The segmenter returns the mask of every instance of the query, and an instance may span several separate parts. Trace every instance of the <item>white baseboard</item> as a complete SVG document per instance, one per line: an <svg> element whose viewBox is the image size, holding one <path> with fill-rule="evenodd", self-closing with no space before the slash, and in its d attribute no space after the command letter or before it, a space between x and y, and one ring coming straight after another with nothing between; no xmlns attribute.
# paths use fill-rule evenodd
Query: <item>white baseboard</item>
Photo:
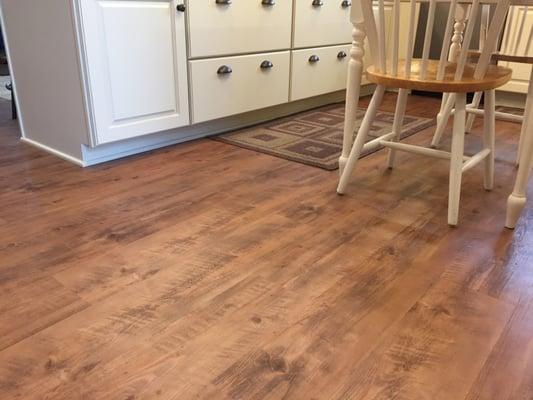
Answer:
<svg viewBox="0 0 533 400"><path fill-rule="evenodd" d="M316 97L288 103L264 109L197 124L182 128L152 134L93 147L82 145L82 153L85 166L90 166L176 144L196 139L212 136L234 130L241 129L318 107L343 101L345 97L345 90ZM374 88L365 86L361 93L362 96L372 93Z"/></svg>
<svg viewBox="0 0 533 400"><path fill-rule="evenodd" d="M520 108L525 108L525 104L527 95L523 93L510 92L506 91L496 91L496 99L497 105Z"/></svg>
<svg viewBox="0 0 533 400"><path fill-rule="evenodd" d="M72 156L52 148L27 137L22 137L19 139L23 142L54 155L62 159L83 167L87 165L84 162L84 161Z"/></svg>

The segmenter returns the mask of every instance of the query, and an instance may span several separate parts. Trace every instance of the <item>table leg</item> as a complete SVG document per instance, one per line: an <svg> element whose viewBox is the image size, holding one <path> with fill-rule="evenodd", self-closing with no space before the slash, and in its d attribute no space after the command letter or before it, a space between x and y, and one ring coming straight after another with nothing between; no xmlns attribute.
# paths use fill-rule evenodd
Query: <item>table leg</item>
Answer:
<svg viewBox="0 0 533 400"><path fill-rule="evenodd" d="M533 100L533 65L531 68L529 84L527 97L526 99L526 103L523 116L523 120L521 130L517 155L516 164L519 165L520 163L521 155L525 133L526 128L529 124L530 116L531 118L530 111Z"/></svg>
<svg viewBox="0 0 533 400"><path fill-rule="evenodd" d="M532 118L524 118L524 127L521 139L522 145L520 151L520 162L514 188L512 194L509 196L507 204L507 214L505 226L508 228L514 228L526 203L526 195L533 159L533 124ZM530 101L526 110L526 115L533 115L533 102Z"/></svg>

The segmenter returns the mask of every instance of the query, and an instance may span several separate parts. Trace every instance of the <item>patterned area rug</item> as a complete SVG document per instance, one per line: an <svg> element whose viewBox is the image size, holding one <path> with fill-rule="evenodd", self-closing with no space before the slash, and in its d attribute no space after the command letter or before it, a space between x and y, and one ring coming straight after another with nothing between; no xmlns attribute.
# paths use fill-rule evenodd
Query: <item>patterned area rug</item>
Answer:
<svg viewBox="0 0 533 400"><path fill-rule="evenodd" d="M329 170L334 170L338 168L338 159L342 150L343 134L344 104L335 104L266 123L243 130L233 132L213 137L212 139L297 162ZM392 131L392 126L394 114L387 112L378 112L375 122L371 129L369 140ZM404 122L403 139L435 124L434 119L416 117L406 115ZM357 116L356 132L365 113L365 109L360 109ZM377 150L364 153L361 158L367 155Z"/></svg>

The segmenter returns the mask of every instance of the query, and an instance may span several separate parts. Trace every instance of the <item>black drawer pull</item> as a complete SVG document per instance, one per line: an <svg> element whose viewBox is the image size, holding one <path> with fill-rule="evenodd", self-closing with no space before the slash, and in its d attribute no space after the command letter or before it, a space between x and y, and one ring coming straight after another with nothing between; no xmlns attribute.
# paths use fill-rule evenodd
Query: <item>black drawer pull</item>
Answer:
<svg viewBox="0 0 533 400"><path fill-rule="evenodd" d="M341 5L343 8L347 8L351 6L352 5L351 1L347 0L343 0L341 4Z"/></svg>
<svg viewBox="0 0 533 400"><path fill-rule="evenodd" d="M231 4L231 0L217 0L214 2L218 5L229 5Z"/></svg>
<svg viewBox="0 0 533 400"><path fill-rule="evenodd" d="M186 10L186 6L183 4L179 4L178 6L177 4L177 8L176 6L178 12L185 12Z"/></svg>
<svg viewBox="0 0 533 400"><path fill-rule="evenodd" d="M324 4L322 0L313 0L312 5L314 7L320 7L324 5L322 4Z"/></svg>
<svg viewBox="0 0 533 400"><path fill-rule="evenodd" d="M309 62L311 63L315 63L319 61L320 59L317 55L313 55L309 58Z"/></svg>
<svg viewBox="0 0 533 400"><path fill-rule="evenodd" d="M274 6L276 4L275 0L262 0L261 3L262 5L267 6Z"/></svg>
<svg viewBox="0 0 533 400"><path fill-rule="evenodd" d="M219 67L217 71L217 74L220 75L225 75L230 74L233 72L231 68L232 67L226 66L228 65L224 65L220 67Z"/></svg>
<svg viewBox="0 0 533 400"><path fill-rule="evenodd" d="M273 64L271 61L266 60L262 62L260 66L261 69L269 69L273 68L274 65Z"/></svg>
<svg viewBox="0 0 533 400"><path fill-rule="evenodd" d="M338 59L344 59L346 56L347 58L347 56L346 52L342 51L340 51L337 56Z"/></svg>

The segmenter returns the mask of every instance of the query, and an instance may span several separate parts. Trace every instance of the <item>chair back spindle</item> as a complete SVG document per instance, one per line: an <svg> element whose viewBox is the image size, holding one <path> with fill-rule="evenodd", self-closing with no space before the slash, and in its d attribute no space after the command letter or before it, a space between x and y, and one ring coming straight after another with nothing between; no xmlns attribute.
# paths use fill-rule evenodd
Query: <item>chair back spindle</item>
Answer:
<svg viewBox="0 0 533 400"><path fill-rule="evenodd" d="M399 53L399 46L400 24L400 7L401 5L400 0L394 0L393 11L393 17L392 30L393 34L392 55L392 75L397 76L398 71Z"/></svg>
<svg viewBox="0 0 533 400"><path fill-rule="evenodd" d="M428 15L425 32L423 48L422 57L422 63L421 67L420 74L421 79L426 79L427 75L427 69L431 44L432 34L434 25L436 5L437 4L436 0L430 0L429 7Z"/></svg>
<svg viewBox="0 0 533 400"><path fill-rule="evenodd" d="M416 14L416 8L417 4L416 0L410 0L409 25L409 29L408 36L406 53L405 62L405 77L409 78L411 74L411 70L412 62L414 47L414 42L415 28L416 24L414 22Z"/></svg>
<svg viewBox="0 0 533 400"><path fill-rule="evenodd" d="M449 45L451 41L452 30L453 28L457 4L457 0L452 0L450 5L444 37L439 60L437 75L437 80L443 80L445 71L446 64L449 56Z"/></svg>

